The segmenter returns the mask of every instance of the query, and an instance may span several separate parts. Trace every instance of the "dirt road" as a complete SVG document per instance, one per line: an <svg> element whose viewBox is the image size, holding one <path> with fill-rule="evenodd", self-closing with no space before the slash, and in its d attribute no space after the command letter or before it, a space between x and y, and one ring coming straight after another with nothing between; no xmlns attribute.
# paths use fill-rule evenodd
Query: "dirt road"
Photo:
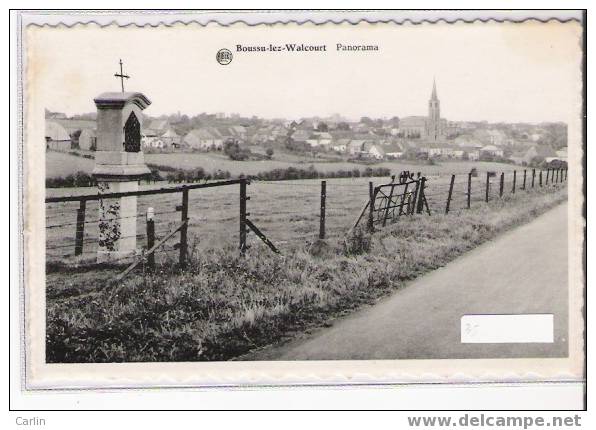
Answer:
<svg viewBox="0 0 596 430"><path fill-rule="evenodd" d="M567 355L568 300L567 255L567 204L561 204L530 223L517 228L461 257L444 267L414 281L399 291L375 305L335 322L331 328L322 329L312 335L254 353L247 360L321 360L455 358L558 357ZM460 318L467 314L507 314L554 313L554 343L518 344L460 344Z"/></svg>

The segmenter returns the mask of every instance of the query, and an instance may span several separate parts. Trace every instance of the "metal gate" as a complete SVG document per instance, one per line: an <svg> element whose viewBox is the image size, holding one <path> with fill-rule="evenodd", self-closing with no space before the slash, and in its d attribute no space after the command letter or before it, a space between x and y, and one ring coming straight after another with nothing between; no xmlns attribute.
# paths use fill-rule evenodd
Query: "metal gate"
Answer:
<svg viewBox="0 0 596 430"><path fill-rule="evenodd" d="M381 185L374 187L372 199L373 204L369 218L369 224L373 227L377 225L385 226L387 222L396 222L400 216L420 213L426 208L428 212L428 206L424 193L426 177L414 177L413 173L406 171L400 174L397 182L393 181L390 183Z"/></svg>
<svg viewBox="0 0 596 430"><path fill-rule="evenodd" d="M408 171L404 171L399 176L397 182L393 176L391 183L374 186L372 182L369 183L369 199L355 223L350 230L351 233L359 224L362 219L368 212L368 217L367 226L370 231L374 230L375 226L385 226L388 222L395 222L402 216L417 213L421 213L425 210L430 216L430 210L425 195L425 186L426 178L422 176L418 172L417 176Z"/></svg>

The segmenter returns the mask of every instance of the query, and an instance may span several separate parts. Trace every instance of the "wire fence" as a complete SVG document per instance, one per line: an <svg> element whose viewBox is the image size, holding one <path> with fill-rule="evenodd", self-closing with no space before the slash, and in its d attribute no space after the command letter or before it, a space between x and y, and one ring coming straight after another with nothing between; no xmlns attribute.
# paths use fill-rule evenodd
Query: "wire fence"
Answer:
<svg viewBox="0 0 596 430"><path fill-rule="evenodd" d="M228 246L243 250L255 246L267 246L276 252L322 239L344 239L357 219L371 216L366 210L371 198L370 183L382 184L377 188L389 185L391 190L374 196L373 209L383 216L410 215L416 212L415 202L424 197L429 214L448 213L469 209L513 193L527 193L537 189L556 188L567 182L567 169L527 169L519 171L432 176L424 177L423 189L414 189L415 179L409 189L394 192L395 178L354 178L318 180L264 181L242 179L156 189L147 186L136 192L87 195L57 195L46 198L46 261L95 261L102 250L109 249L111 226L134 226L115 233L111 240L136 251L119 257L121 263L127 264L136 260L164 238L169 237L152 252L156 261L184 263L190 253ZM376 220L385 223L384 218Z"/></svg>

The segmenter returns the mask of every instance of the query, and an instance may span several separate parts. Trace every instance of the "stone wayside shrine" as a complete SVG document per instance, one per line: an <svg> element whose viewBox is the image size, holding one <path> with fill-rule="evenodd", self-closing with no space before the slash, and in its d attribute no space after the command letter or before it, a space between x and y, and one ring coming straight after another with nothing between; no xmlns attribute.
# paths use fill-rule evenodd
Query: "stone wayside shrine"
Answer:
<svg viewBox="0 0 596 430"><path fill-rule="evenodd" d="M94 99L97 109L97 148L93 173L100 194L133 192L139 190L139 179L151 173L144 161L144 155L141 149L141 140L143 119L142 112L151 102L144 94L136 92L108 92L99 95ZM98 261L116 260L136 253L137 215L137 196L126 196L117 198L107 198L99 201L99 238Z"/></svg>

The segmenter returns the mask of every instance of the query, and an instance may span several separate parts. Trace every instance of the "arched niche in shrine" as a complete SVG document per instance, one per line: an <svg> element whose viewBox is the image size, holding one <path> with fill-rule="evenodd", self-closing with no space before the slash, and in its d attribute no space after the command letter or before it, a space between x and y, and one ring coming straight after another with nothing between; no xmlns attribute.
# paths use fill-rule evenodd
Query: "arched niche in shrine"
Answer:
<svg viewBox="0 0 596 430"><path fill-rule="evenodd" d="M125 152L139 152L141 144L141 128L140 123L137 117L134 112L131 112L124 126L124 143L123 143Z"/></svg>

